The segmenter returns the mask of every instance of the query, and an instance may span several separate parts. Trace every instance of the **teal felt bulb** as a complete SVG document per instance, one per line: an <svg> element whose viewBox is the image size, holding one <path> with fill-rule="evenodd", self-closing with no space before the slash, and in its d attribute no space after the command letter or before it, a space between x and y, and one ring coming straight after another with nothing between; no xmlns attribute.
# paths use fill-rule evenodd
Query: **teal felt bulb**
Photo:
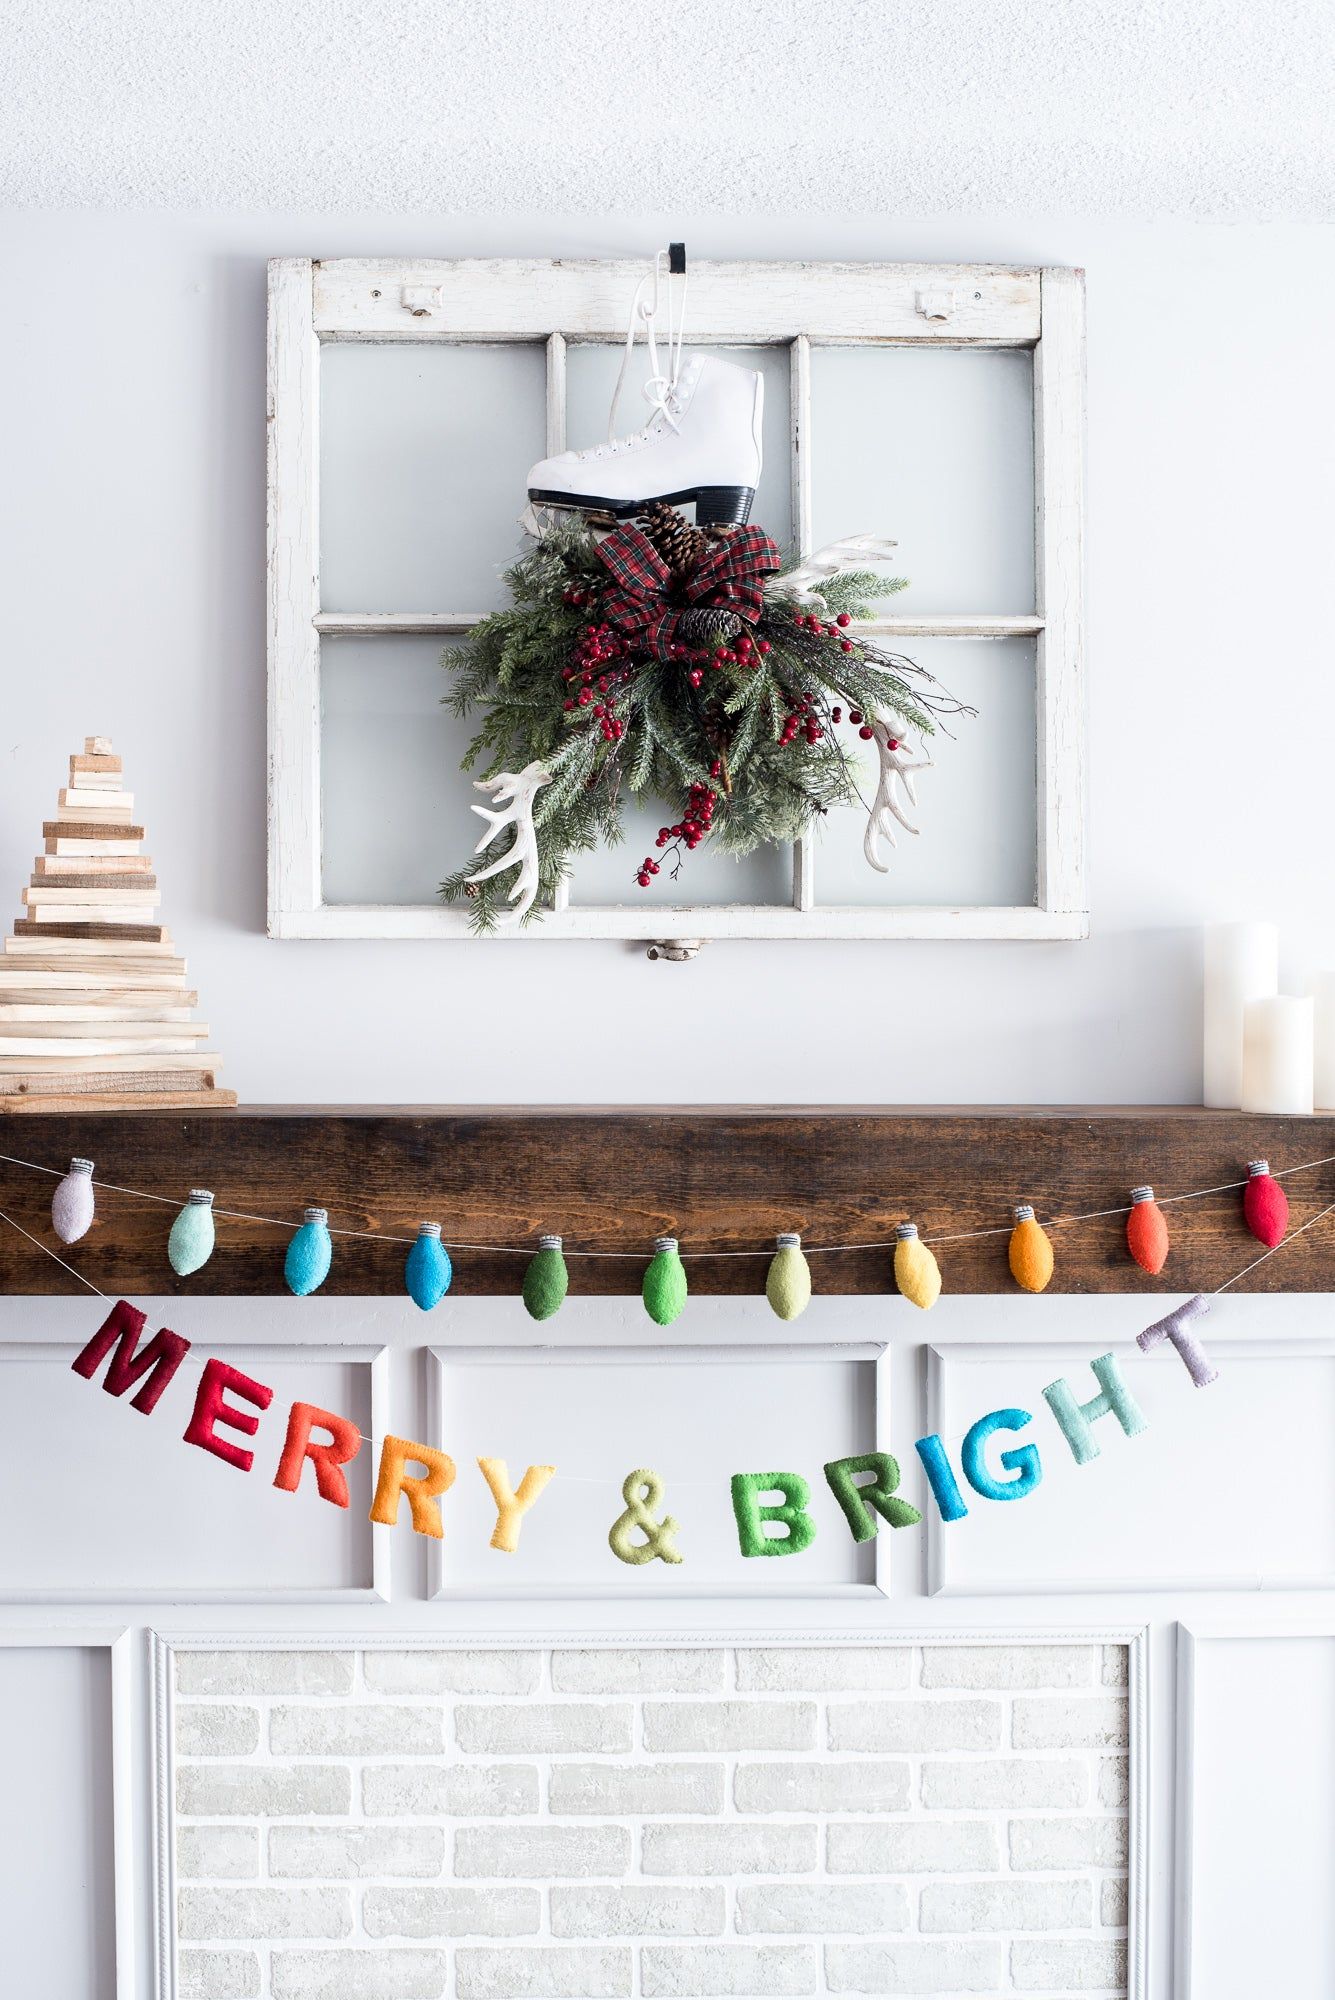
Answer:
<svg viewBox="0 0 1335 2000"><path fill-rule="evenodd" d="M285 1257L284 1273L289 1289L298 1296L306 1296L318 1289L328 1274L332 1259L332 1243L327 1224L327 1212L319 1208L306 1208L302 1225L290 1240Z"/></svg>
<svg viewBox="0 0 1335 2000"><path fill-rule="evenodd" d="M643 1303L650 1318L660 1326L670 1325L680 1314L687 1303L688 1289L686 1273L678 1251L678 1239L662 1236L655 1243L655 1254L645 1272L642 1287Z"/></svg>
<svg viewBox="0 0 1335 2000"><path fill-rule="evenodd" d="M432 1309L448 1291L453 1276L451 1260L441 1241L440 1224L424 1223L419 1226L419 1235L409 1251L405 1265L405 1283L407 1292L417 1306L424 1311Z"/></svg>
<svg viewBox="0 0 1335 2000"><path fill-rule="evenodd" d="M794 1233L785 1233L776 1237L776 1252L770 1264L766 1282L766 1296L775 1314L782 1320L792 1320L799 1316L811 1300L812 1286L809 1267L801 1249L801 1237Z"/></svg>
<svg viewBox="0 0 1335 2000"><path fill-rule="evenodd" d="M562 1238L558 1235L545 1235L539 1238L539 1247L527 1266L522 1291L525 1308L534 1320L544 1320L554 1315L566 1298L569 1280L562 1249Z"/></svg>
<svg viewBox="0 0 1335 2000"><path fill-rule="evenodd" d="M208 1260L215 1246L215 1231L212 1208L214 1196L207 1190L191 1189L187 1203L178 1214L169 1233L168 1256L172 1269L179 1276L188 1275L201 1268Z"/></svg>

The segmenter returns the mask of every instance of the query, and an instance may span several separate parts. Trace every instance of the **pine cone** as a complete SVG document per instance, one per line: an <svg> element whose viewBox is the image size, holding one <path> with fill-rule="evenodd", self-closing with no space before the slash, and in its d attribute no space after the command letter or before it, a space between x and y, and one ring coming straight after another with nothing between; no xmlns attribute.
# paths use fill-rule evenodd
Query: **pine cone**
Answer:
<svg viewBox="0 0 1335 2000"><path fill-rule="evenodd" d="M672 572L676 581L690 574L709 548L710 538L704 531L692 527L678 511L665 502L657 501L648 504L638 518L638 525Z"/></svg>
<svg viewBox="0 0 1335 2000"><path fill-rule="evenodd" d="M726 609L705 607L689 609L681 612L678 618L678 628L684 640L695 647L710 648L726 643L738 635L744 622L739 615Z"/></svg>

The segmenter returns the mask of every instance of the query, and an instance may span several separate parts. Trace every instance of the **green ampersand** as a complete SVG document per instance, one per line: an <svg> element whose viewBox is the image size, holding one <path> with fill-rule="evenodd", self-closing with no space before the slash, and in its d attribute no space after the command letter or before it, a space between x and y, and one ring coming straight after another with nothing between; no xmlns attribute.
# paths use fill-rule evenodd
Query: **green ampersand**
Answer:
<svg viewBox="0 0 1335 2000"><path fill-rule="evenodd" d="M664 1482L654 1471L638 1468L626 1477L622 1489L627 1508L610 1529L608 1539L613 1552L622 1563L638 1566L657 1558L672 1565L684 1560L674 1544L679 1525L669 1514L658 1520L655 1513L662 1501ZM633 1528L641 1528L646 1538L643 1542L632 1541L631 1536Z"/></svg>

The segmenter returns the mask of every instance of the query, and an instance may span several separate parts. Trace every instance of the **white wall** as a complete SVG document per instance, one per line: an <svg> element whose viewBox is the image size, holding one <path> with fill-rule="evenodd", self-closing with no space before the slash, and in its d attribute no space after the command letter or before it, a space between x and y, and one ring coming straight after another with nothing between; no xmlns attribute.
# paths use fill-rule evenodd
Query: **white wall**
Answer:
<svg viewBox="0 0 1335 2000"><path fill-rule="evenodd" d="M1327 585L1335 459L1335 260L1324 228L1066 220L698 219L688 216L458 221L445 216L105 214L11 214L2 237L15 297L0 320L0 378L9 386L0 562L6 573L0 867L14 905L70 749L94 729L116 737L149 828L170 927L187 952L228 1078L247 1101L724 1101L1197 1101L1199 1094L1197 925L1203 916L1265 910L1284 917L1290 973L1332 949L1326 766L1335 718ZM537 942L518 951L469 945L277 943L264 939L263 260L272 253L636 254L675 234L709 256L969 258L1081 264L1088 270L1093 937L1068 946L713 945L690 967L650 964L631 947ZM871 1025L884 1056L868 1075L865 1033L823 1026L837 993L840 1021Z"/></svg>

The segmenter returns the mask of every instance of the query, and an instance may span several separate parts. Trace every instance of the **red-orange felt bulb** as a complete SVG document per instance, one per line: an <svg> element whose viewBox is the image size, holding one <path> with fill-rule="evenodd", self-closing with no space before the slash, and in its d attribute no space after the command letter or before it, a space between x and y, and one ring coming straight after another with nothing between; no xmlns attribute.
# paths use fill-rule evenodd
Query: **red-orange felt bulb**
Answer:
<svg viewBox="0 0 1335 2000"><path fill-rule="evenodd" d="M1287 1197L1281 1185L1270 1174L1268 1161L1257 1160L1249 1163L1248 1170L1249 1177L1244 1190L1244 1215L1248 1228L1268 1249L1275 1249L1283 1240L1288 1227L1289 1209Z"/></svg>
<svg viewBox="0 0 1335 2000"><path fill-rule="evenodd" d="M1166 1261L1170 1247L1166 1219L1154 1199L1153 1189L1147 1185L1131 1190L1132 1208L1127 1220L1126 1239L1130 1254L1139 1265L1152 1275L1160 1273Z"/></svg>

